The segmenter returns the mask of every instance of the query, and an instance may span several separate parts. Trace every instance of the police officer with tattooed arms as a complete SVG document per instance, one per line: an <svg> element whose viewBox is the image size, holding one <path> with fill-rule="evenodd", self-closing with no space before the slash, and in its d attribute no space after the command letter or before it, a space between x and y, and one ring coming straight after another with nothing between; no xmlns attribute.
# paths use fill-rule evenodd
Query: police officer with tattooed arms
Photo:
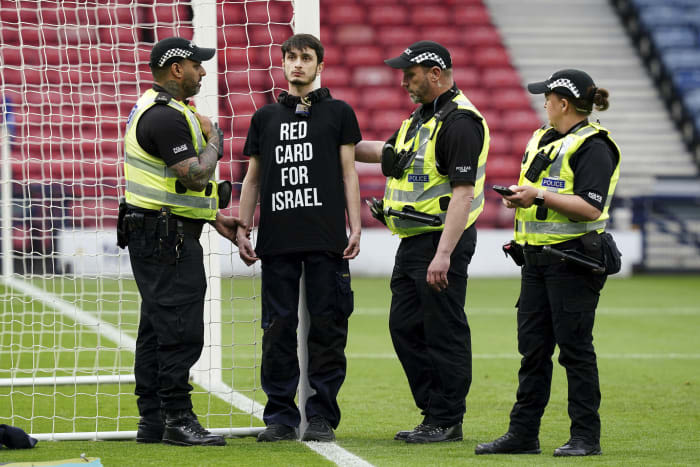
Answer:
<svg viewBox="0 0 700 467"><path fill-rule="evenodd" d="M588 73L573 69L557 71L546 81L529 84L527 89L534 94L544 94L548 124L535 131L526 148L518 184L510 186L511 194L505 192L503 202L509 208L515 209L515 240L503 247L522 268L520 296L517 305L518 350L522 355L516 401L511 411L508 432L494 441L477 445L475 454L536 454L541 452L538 437L541 419L550 396L553 366L552 357L555 346L559 347L559 363L565 368L568 382L568 413L571 420L569 441L554 451L554 456L584 456L601 454L600 441L601 424L598 411L601 397L597 364L592 332L599 296L608 275L618 272L620 255L610 234L604 232L612 197L620 174L620 150L604 127L587 119L594 107L601 112L609 107L607 89L597 88Z"/></svg>
<svg viewBox="0 0 700 467"><path fill-rule="evenodd" d="M284 75L288 83L288 91L280 94L277 102L258 109L252 118L244 150L250 160L241 191L239 218L251 226L257 201L260 196L260 218L256 245L254 250L244 227L238 229L239 254L248 266L260 259L262 267L262 326L263 330L261 384L268 398L263 417L267 428L258 435L258 441L267 442L296 439L301 414L294 401L300 374L297 352L298 308L302 267L306 278L306 299L309 315L308 352L308 382L315 392L306 402L305 413L310 423L301 437L304 441L332 441L341 416L336 398L346 374L345 346L347 341L348 319L354 308L348 261L359 254L361 228L359 186L354 164L354 145L362 138L353 109L344 102L332 98L327 88L314 89L314 80L323 69L324 49L318 38L308 34L297 34L286 40L281 46ZM351 235L346 236L346 211Z"/></svg>
<svg viewBox="0 0 700 467"><path fill-rule="evenodd" d="M471 334L465 311L468 266L475 251L477 233L475 223L484 206L483 188L490 137L486 122L477 109L455 85L452 75L452 63L449 51L435 41L421 41L412 45L398 57L385 61L389 66L403 70L402 84L415 104L422 104L387 142L363 141L357 146L357 160L363 162L381 162L383 175L388 176L384 199L373 204L371 213L401 238L391 280L392 299L389 320L390 332L396 353L404 369L416 404L424 418L413 430L398 431L394 439L411 443L426 443L462 440L462 423L472 376Z"/></svg>
<svg viewBox="0 0 700 467"><path fill-rule="evenodd" d="M200 63L214 57L215 49L198 47L186 39L174 37L159 41L152 49L150 64L155 83L136 103L127 122L125 148L126 197L120 204L118 239L120 247L128 246L131 265L142 301L135 355L135 369L137 404L141 418L138 425L137 442L182 445L226 445L224 438L210 433L200 425L192 409L189 370L199 358L203 347L204 331L203 316L206 281L200 236L204 222L212 224L219 233L234 242L237 227L245 228L237 219L221 215L218 211L230 202L231 187L229 182L216 183L212 180L217 162L223 154L223 134L208 118L198 113L186 100L198 93L205 70Z"/></svg>

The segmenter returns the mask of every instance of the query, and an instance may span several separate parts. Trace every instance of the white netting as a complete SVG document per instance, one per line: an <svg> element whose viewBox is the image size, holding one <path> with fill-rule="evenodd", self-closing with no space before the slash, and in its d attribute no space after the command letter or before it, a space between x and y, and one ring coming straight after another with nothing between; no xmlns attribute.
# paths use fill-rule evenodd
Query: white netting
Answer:
<svg viewBox="0 0 700 467"><path fill-rule="evenodd" d="M293 9L291 0L237 1L102 0L98 1L0 0L0 89L3 118L10 136L4 139L10 175L2 202L6 217L2 234L4 261L0 325L0 421L36 433L104 432L134 430L137 413L131 380L139 301L125 252L117 248L115 232L118 201L124 185L122 162L124 125L135 100L153 83L148 63L153 42L172 35L213 39L200 45L212 48L216 36L218 69L204 66L208 73L201 98L213 103L226 139L226 155L219 165L219 178L234 181L235 190L229 213L236 212L238 190L243 173L242 147L252 113L285 86L280 65L278 46L292 33ZM220 310L221 320L208 329L223 346L210 350L213 376L199 375L194 405L205 425L216 427L252 426L253 401L259 394L257 348L260 337L255 300L257 292L253 274L233 279L232 246L221 243L207 257L208 267L217 275L210 280L210 308ZM250 405L242 411L231 404Z"/></svg>

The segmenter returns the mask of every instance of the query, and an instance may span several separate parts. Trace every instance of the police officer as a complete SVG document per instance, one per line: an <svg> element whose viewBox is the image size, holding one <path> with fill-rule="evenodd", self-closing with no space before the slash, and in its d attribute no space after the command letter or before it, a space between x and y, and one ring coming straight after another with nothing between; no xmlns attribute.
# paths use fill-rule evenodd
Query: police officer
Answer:
<svg viewBox="0 0 700 467"><path fill-rule="evenodd" d="M310 323L308 339L308 379L315 394L307 399L305 411L310 423L301 439L305 441L332 441L341 416L336 397L346 375L345 345L347 341L348 319L353 309L353 302L348 261L359 253L361 227L358 177L354 165L354 145L362 138L354 111L345 102L333 99L327 88L313 89L315 77L323 70L324 48L317 38L308 34L296 34L282 44L282 64L289 92L281 92L277 103L263 106L253 115L243 153L251 158L240 195L240 218L251 225L257 200L260 195L260 220L255 251L243 227L238 230L240 258L250 266L260 258L262 265L262 308L263 350L260 382L268 398L263 417L267 428L258 435L258 441L272 442L297 438L296 429L300 423L300 414L294 400L299 380L299 363L297 357L297 339L299 284L303 266L307 283L306 294ZM350 238L346 236L346 210L350 229Z"/></svg>
<svg viewBox="0 0 700 467"><path fill-rule="evenodd" d="M511 412L508 433L492 442L477 445L475 454L501 454L540 453L538 438L541 418L549 399L553 366L551 359L555 346L559 347L559 363L565 368L568 382L568 411L571 421L569 441L554 451L554 456L583 456L600 454L599 381L592 331L599 294L608 276L571 262L561 262L559 255L552 255L548 249L596 262L602 259L602 236L608 217L608 210L619 176L620 151L605 128L587 119L593 108L602 112L608 108L608 91L596 87L589 74L579 70L565 69L555 73L547 80L527 85L531 93L545 95L545 107L549 124L535 131L526 148L518 184L510 187L514 194L504 197L504 205L515 210L515 241L522 246L524 261L518 310L518 347L522 356L516 402Z"/></svg>
<svg viewBox="0 0 700 467"><path fill-rule="evenodd" d="M178 445L225 445L223 437L210 434L200 425L193 411L190 393L192 387L188 382L190 369L200 356L204 339L203 313L206 284L202 250L199 239L204 222L210 222L220 234L234 241L239 219L221 215L218 211L230 198L230 185L222 184L220 189L212 179L217 162L222 154L223 136L207 117L198 114L186 99L197 94L206 73L200 62L213 58L216 49L198 47L186 39L174 37L159 41L152 49L150 64L155 83L135 104L127 122L125 146L126 203L120 206L119 241L121 247L128 245L131 264L142 302L135 356L135 370L137 403L140 417L136 441L144 443L162 442Z"/></svg>
<svg viewBox="0 0 700 467"><path fill-rule="evenodd" d="M387 142L361 142L357 149L357 160L364 162L381 162L384 175L388 176L383 202L373 205L373 214L401 237L391 281L392 299L389 322L390 332L396 353L403 366L416 404L423 414L423 421L412 430L399 431L394 438L411 443L424 443L461 440L463 416L466 410L465 399L471 383L471 345L470 330L464 308L465 304L468 266L476 246L476 220L484 205L483 189L487 156L490 139L488 125L477 109L453 83L451 57L447 49L434 41L420 41L410 46L398 57L385 61L389 66L403 70L402 84L415 104L422 104ZM426 223L414 220L417 212L437 220ZM399 217L385 214L399 212Z"/></svg>

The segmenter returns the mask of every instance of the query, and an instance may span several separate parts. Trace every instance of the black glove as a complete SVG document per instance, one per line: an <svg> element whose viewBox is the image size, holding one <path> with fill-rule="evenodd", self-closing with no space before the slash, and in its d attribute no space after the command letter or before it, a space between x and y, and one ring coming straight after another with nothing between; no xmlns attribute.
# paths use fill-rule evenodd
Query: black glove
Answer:
<svg viewBox="0 0 700 467"><path fill-rule="evenodd" d="M373 197L371 202L368 200L366 200L367 205L369 206L372 217L376 219L386 226L386 222L384 213L383 208L383 200L378 200Z"/></svg>
<svg viewBox="0 0 700 467"><path fill-rule="evenodd" d="M224 135L222 130L218 125L218 123L214 123L214 127L217 132L219 141L218 147L218 151L217 160L219 160L223 157L224 153Z"/></svg>

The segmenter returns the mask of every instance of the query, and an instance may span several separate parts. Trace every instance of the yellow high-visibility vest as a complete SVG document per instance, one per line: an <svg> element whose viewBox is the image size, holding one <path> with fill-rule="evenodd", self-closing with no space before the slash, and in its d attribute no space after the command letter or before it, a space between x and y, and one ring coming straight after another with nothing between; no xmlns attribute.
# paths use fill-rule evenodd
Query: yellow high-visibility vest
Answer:
<svg viewBox="0 0 700 467"><path fill-rule="evenodd" d="M126 202L132 205L157 211L164 207L169 207L172 214L193 219L215 220L218 204L217 183L211 179L203 191L189 190L177 181L177 174L166 165L162 158L150 154L139 145L136 135L137 124L143 113L154 105L163 105L155 100L160 94L151 88L140 97L132 111L127 125L125 141L125 156ZM197 154L202 152L206 143L199 121L195 115L195 109L170 97L167 105L181 112L185 117L189 126L193 144Z"/></svg>
<svg viewBox="0 0 700 467"><path fill-rule="evenodd" d="M439 216L443 220L443 225L435 227L409 220L400 219L396 217L386 216L386 224L392 232L403 238L431 231L443 230L446 213L440 208L440 199L446 197L451 198L452 190L448 176L439 173L436 162L436 147L437 136L443 124L444 119L450 112L458 109L470 112L477 116L483 128L484 138L482 149L479 155L474 190L474 196L465 229L472 225L483 210L484 202L483 190L485 177L485 170L490 140L489 131L485 119L460 90L453 99L421 126L412 138L405 140L412 118L405 120L399 130L395 146L396 152L404 151L415 151L415 157L400 179L388 177L383 202L385 206L400 211L407 205L418 211Z"/></svg>
<svg viewBox="0 0 700 467"><path fill-rule="evenodd" d="M620 158L621 154L618 146L609 135L607 129L596 123L590 123L573 132L540 148L538 143L551 127L541 128L535 131L526 148L526 152L522 166L518 183L561 194L574 194L574 174L569 160L587 139L596 135L603 135L617 151L618 163L612 175L603 211L597 220L586 222L576 222L551 209L547 209L546 219L536 219L537 206L516 209L515 218L515 241L521 244L544 245L560 243L583 235L593 230L603 232L609 217L608 211L619 178ZM536 182L531 182L524 176L536 154L541 151L550 155L552 161L548 167L542 171Z"/></svg>

